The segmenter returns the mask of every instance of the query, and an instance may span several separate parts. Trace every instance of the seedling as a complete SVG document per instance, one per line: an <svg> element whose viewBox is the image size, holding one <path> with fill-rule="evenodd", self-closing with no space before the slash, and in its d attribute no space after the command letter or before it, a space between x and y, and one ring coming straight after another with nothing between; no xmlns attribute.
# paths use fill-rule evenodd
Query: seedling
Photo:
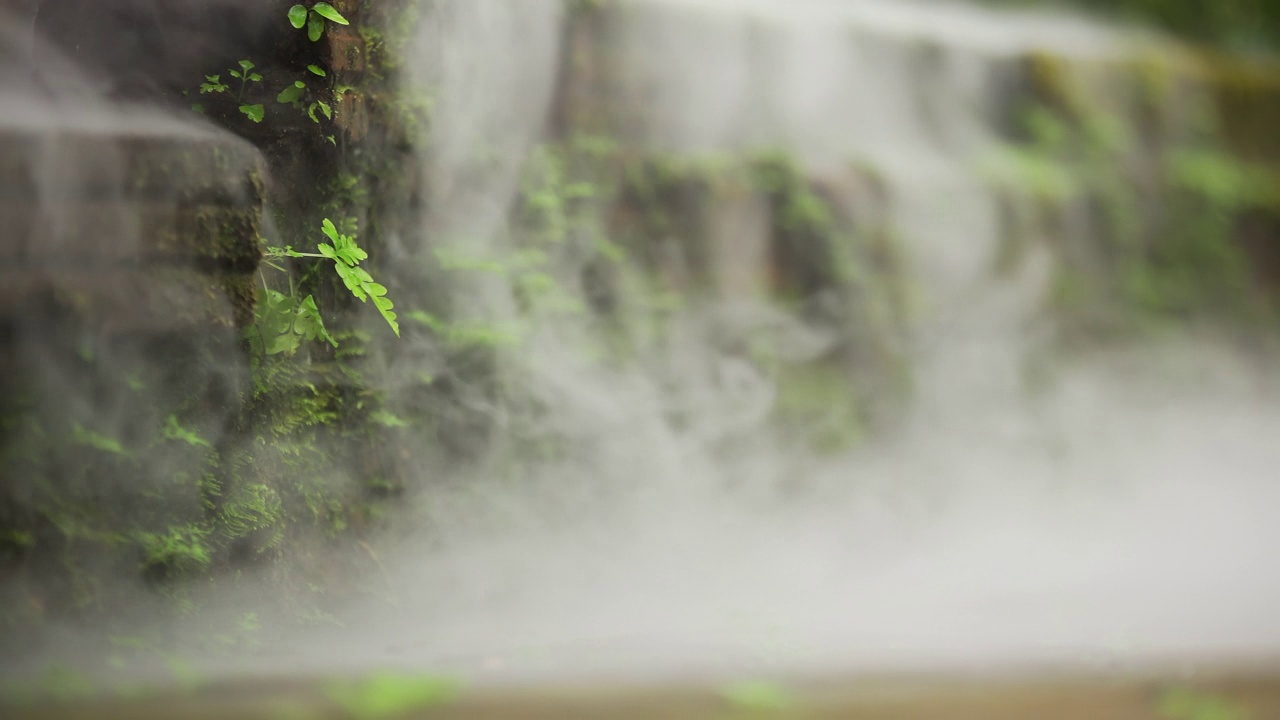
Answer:
<svg viewBox="0 0 1280 720"><path fill-rule="evenodd" d="M255 123L262 122L264 115L264 106L260 104L243 104L243 96L249 83L259 83L264 79L260 74L252 71L256 64L246 59L239 61L239 70L233 69L229 71L230 76L240 80L240 87L236 94L236 101L239 105L238 110ZM226 93L230 91L230 85L221 82L221 75L208 75L205 83L200 84L200 94ZM203 107L199 106L198 111L203 111Z"/></svg>
<svg viewBox="0 0 1280 720"><path fill-rule="evenodd" d="M332 119L332 107L327 103L321 100L313 100L308 103L304 101L309 89L305 81L297 80L280 92L276 98L279 103L292 105L301 110L305 104L307 114L313 122L320 123L315 112L320 111L327 119ZM308 72L324 78L327 74L323 69L315 65L308 65Z"/></svg>
<svg viewBox="0 0 1280 720"><path fill-rule="evenodd" d="M318 2L309 9L300 3L291 7L288 12L288 18L293 27L301 29L305 26L308 37L312 42L318 41L324 30L324 24L326 20L339 25L349 25L349 23L333 6L326 2Z"/></svg>

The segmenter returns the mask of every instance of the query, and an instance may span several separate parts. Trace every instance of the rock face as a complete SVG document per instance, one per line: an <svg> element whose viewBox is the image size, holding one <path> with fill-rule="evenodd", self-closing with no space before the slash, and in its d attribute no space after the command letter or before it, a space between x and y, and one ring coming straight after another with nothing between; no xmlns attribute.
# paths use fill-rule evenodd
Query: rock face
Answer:
<svg viewBox="0 0 1280 720"><path fill-rule="evenodd" d="M1 216L9 238L2 250L6 279L0 299L0 312L9 317L31 313L32 306L63 304L80 309L89 323L117 330L157 331L199 327L243 327L251 321L256 300L253 279L259 260L264 195L261 157L248 143L229 137L150 136L126 129L64 128L0 129Z"/></svg>
<svg viewBox="0 0 1280 720"><path fill-rule="evenodd" d="M401 101L393 92L397 38L414 19L401 3L332 2L350 26L329 22L316 42L288 22L289 2L123 0L118 3L41 0L0 5L0 118L0 460L0 636L17 648L49 617L119 618L130 606L146 614L144 586L174 588L184 579L276 560L286 541L353 535L366 519L369 502L396 492L398 455L370 436L382 400L354 367L365 350L345 314L357 302L327 266L263 260L263 246L288 244L314 253L327 217L379 260L400 227L394 211L416 193L403 126L424 121L422 99ZM313 296L347 355L324 342L291 358L252 352L253 331L260 328L268 279L277 295ZM337 588L355 586L328 554L323 562L297 562L290 576ZM303 79L307 87L297 102L279 102L277 93ZM384 441L404 422L389 413L381 416ZM250 63L257 78L242 83L229 73ZM284 316L283 332L292 332L296 315Z"/></svg>

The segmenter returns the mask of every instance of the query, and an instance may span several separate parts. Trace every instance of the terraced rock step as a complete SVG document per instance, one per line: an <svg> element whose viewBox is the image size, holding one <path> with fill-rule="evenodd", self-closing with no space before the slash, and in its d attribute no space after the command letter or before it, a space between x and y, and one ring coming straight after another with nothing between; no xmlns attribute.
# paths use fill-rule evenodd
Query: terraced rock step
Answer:
<svg viewBox="0 0 1280 720"><path fill-rule="evenodd" d="M242 327L252 322L256 291L253 274L244 273L205 273L191 268L103 268L82 265L58 268L48 272L0 273L0 312L22 312L23 308L52 303L69 309L104 332L175 331L198 327Z"/></svg>
<svg viewBox="0 0 1280 720"><path fill-rule="evenodd" d="M16 221L8 229L14 239L0 247L0 261L52 268L58 265L73 268L93 265L146 264L192 265L196 263L241 273L253 271L262 256L256 238L260 228L260 207L251 201L238 205L196 204L137 201L110 202L104 201L46 203L37 214L23 208L4 205L0 199L0 214Z"/></svg>
<svg viewBox="0 0 1280 720"><path fill-rule="evenodd" d="M231 136L159 124L130 130L90 127L70 119L50 127L0 127L0 283L0 318L54 303L111 330L170 330L200 325L243 326L252 320L255 297L252 279L260 258L264 189L262 157L252 146Z"/></svg>
<svg viewBox="0 0 1280 720"><path fill-rule="evenodd" d="M174 129L163 124L149 129L141 120L138 130L126 125L114 128L69 125L46 127L0 127L0 198L10 202L42 203L60 199L117 201L127 199L143 199L147 201L238 206L262 201L264 163L256 148L230 135Z"/></svg>

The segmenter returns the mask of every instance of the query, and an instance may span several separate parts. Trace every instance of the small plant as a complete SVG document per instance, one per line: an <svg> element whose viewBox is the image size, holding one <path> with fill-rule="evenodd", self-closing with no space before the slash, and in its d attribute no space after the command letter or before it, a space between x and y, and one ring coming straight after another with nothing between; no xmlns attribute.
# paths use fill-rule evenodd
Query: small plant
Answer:
<svg viewBox="0 0 1280 720"><path fill-rule="evenodd" d="M207 529L190 524L185 526L171 527L164 533L137 533L135 537L142 549L144 568L162 569L173 574L183 574L201 571L209 567L211 561L211 557L205 543L209 533Z"/></svg>
<svg viewBox="0 0 1280 720"><path fill-rule="evenodd" d="M332 107L327 103L321 100L313 100L307 104L306 97L309 88L305 81L299 80L288 86L277 95L277 102L284 104L289 104L300 110L305 106L305 112L314 122L320 123L316 114L317 110L324 115L326 119L332 119ZM324 69L313 64L307 67L309 72L319 77L326 77L327 73Z"/></svg>
<svg viewBox="0 0 1280 720"><path fill-rule="evenodd" d="M308 37L313 42L318 41L324 30L324 24L326 20L339 25L349 25L348 21L328 2L318 2L309 9L301 4L296 4L289 9L288 18L293 27L301 30L305 25Z"/></svg>
<svg viewBox="0 0 1280 720"><path fill-rule="evenodd" d="M243 96L249 83L260 83L263 79L262 75L251 71L257 66L245 58L239 62L240 70L230 69L229 76L240 80L240 86L236 94L236 101L239 105L238 110L255 123L263 122L264 114L264 106L260 104L245 104ZM221 82L221 75L208 75L205 83L200 84L200 94L206 94L229 93L230 86Z"/></svg>
<svg viewBox="0 0 1280 720"><path fill-rule="evenodd" d="M259 307L257 326L248 338L256 351L264 355L293 354L304 340L324 341L336 348L339 342L327 331L313 295L309 295L299 301L292 292L284 293L267 287L264 279L265 297ZM332 242L318 244L319 253L301 253L288 246L284 248L272 247L265 248L265 264L281 271L286 269L272 262L288 258L311 258L332 260L336 272L350 292L362 302L371 301L396 335L400 335L399 325L385 286L377 283L368 272L358 265L369 256L357 243L353 235L341 233L331 220L324 218L321 231Z"/></svg>

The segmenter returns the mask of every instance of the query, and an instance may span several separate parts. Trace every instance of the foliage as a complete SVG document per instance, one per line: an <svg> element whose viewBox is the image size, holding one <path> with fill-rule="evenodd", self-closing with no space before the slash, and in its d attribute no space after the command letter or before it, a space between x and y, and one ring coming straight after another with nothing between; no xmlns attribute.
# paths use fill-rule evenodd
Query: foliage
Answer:
<svg viewBox="0 0 1280 720"><path fill-rule="evenodd" d="M227 537L231 539L240 539L262 531L270 531L270 536L263 542L263 547L276 547L283 539L283 531L282 524L284 520L283 504L278 492L263 483L253 483L247 485L223 505L220 517Z"/></svg>
<svg viewBox="0 0 1280 720"><path fill-rule="evenodd" d="M297 80L285 87L277 96L277 103L290 105L299 110L304 110L305 114L315 123L320 123L319 119L316 115L317 111L324 115L326 119L332 119L333 111L331 104L320 99L311 99L308 103L307 98L314 97L308 84L303 80ZM308 71L320 77L325 77L327 72L315 65L308 65Z"/></svg>
<svg viewBox="0 0 1280 720"><path fill-rule="evenodd" d="M328 695L342 706L345 711L358 720L379 720L383 718L398 717L410 712L451 702L461 693L462 684L450 678L407 676L381 674L359 681L334 681L327 686Z"/></svg>
<svg viewBox="0 0 1280 720"><path fill-rule="evenodd" d="M1265 308L1255 289L1245 252L1235 237L1239 221L1249 213L1275 213L1280 195L1280 177L1264 166L1240 160L1222 145L1210 119L1203 130L1150 158L1140 159L1136 130L1122 118L1079 101L1070 113L1035 105L1024 114L1025 141L1011 144L987 158L983 170L1009 201L1016 225L1006 233L1001 266L1017 262L1029 237L1048 236L1061 259L1054 300L1058 313L1071 329L1106 333L1170 320L1212 315L1227 319L1256 319ZM1088 237L1067 236L1063 218L1089 217Z"/></svg>
<svg viewBox="0 0 1280 720"><path fill-rule="evenodd" d="M79 444L112 454L122 456L126 456L130 454L119 441L92 430L88 429L77 423L73 427L75 441Z"/></svg>
<svg viewBox="0 0 1280 720"><path fill-rule="evenodd" d="M257 355L294 354L304 341L324 341L336 348L339 343L327 329L313 295L298 298L292 291L287 293L269 288L264 280L264 296L259 305L256 324L247 332L247 339ZM321 231L332 242L318 244L319 253L302 253L289 248L268 247L265 252L266 264L284 272L284 267L273 262L291 258L315 258L332 260L335 272L356 299L372 303L398 337L400 330L393 304L387 296L387 288L378 282L359 264L369 256L357 243L353 235L340 233L330 219L324 218Z"/></svg>
<svg viewBox="0 0 1280 720"><path fill-rule="evenodd" d="M136 539L142 546L144 568L162 568L169 572L177 574L189 574L207 569L211 561L211 556L206 543L210 533L208 529L191 524L169 528L166 532L160 533L141 532L136 534Z"/></svg>
<svg viewBox="0 0 1280 720"><path fill-rule="evenodd" d="M761 681L747 681L745 682L732 683L721 688L720 695L735 707L754 711L783 712L794 710L799 702L792 692L781 686L774 683Z"/></svg>
<svg viewBox="0 0 1280 720"><path fill-rule="evenodd" d="M323 243L318 246L321 255L334 261L334 267L348 289L362 302L371 301L398 337L400 332L396 313L392 311L393 305L387 296L387 289L374 281L368 272L359 266L360 262L368 258L367 253L358 246L353 236L340 233L331 221L325 218L322 225L322 231L332 241L332 245Z"/></svg>
<svg viewBox="0 0 1280 720"><path fill-rule="evenodd" d="M298 30L305 27L309 39L313 42L318 41L324 32L324 24L326 20L340 25L348 25L349 21L327 2L318 2L309 9L303 5L297 3L288 10L288 18L291 25Z"/></svg>
<svg viewBox="0 0 1280 720"><path fill-rule="evenodd" d="M260 104L249 104L243 103L245 90L250 83L261 83L263 79L262 75L253 71L256 66L250 61L246 59L239 61L239 69L232 69L228 71L230 76L240 80L240 85L235 97L240 112L256 123L261 123L264 117L264 106ZM221 82L221 75L206 76L206 82L200 85L200 94L217 94L230 92L230 86Z"/></svg>
<svg viewBox="0 0 1280 720"><path fill-rule="evenodd" d="M1269 0L991 0L999 4L1010 5L1073 5L1115 17L1149 23L1191 39L1234 47L1256 48L1269 46L1273 50L1280 45L1280 5Z"/></svg>
<svg viewBox="0 0 1280 720"><path fill-rule="evenodd" d="M176 415L170 414L166 420L165 426L162 430L162 436L167 439L178 440L190 445L210 449L214 447L197 433L182 426L177 419Z"/></svg>
<svg viewBox="0 0 1280 720"><path fill-rule="evenodd" d="M1160 716L1169 720L1249 720L1252 715L1236 704L1218 696L1176 687L1164 693L1159 700L1158 709Z"/></svg>

